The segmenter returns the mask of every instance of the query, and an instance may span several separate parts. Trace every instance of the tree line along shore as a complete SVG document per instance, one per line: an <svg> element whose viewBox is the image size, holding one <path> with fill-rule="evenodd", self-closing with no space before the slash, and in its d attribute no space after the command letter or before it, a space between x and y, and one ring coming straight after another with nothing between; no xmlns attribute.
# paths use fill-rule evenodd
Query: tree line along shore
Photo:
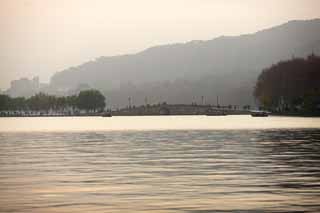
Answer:
<svg viewBox="0 0 320 213"><path fill-rule="evenodd" d="M320 57L312 54L305 58L292 58L291 60L281 61L263 70L259 76L256 83L253 94L260 109L269 111L274 114L285 115L320 116ZM105 98L103 94L97 90L91 89L82 91L77 95L59 97L42 93L35 94L29 98L21 97L10 97L4 94L0 94L0 116L4 117L17 116L92 116L103 115L112 111L106 109ZM184 104L170 104L163 103L161 104L134 106L129 106L125 108L113 111L112 114L117 115L165 115L169 114L190 115L204 114L212 109L216 110L225 111L231 114L248 114L251 108L249 104L240 109L236 106L204 105L198 105L194 103L190 105Z"/></svg>
<svg viewBox="0 0 320 213"><path fill-rule="evenodd" d="M0 116L4 117L7 116L87 116L101 114L105 109L105 98L100 91L96 90L86 90L81 92L77 95L59 97L42 93L39 93L29 98L21 97L12 98L6 95L0 95Z"/></svg>

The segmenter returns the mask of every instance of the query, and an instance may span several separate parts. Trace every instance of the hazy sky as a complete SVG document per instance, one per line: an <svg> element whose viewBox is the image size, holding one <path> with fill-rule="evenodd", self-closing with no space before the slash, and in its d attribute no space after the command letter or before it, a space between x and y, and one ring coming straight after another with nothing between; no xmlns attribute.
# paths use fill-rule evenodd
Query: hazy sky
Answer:
<svg viewBox="0 0 320 213"><path fill-rule="evenodd" d="M222 35L235 35L253 32L295 19L311 19L320 17L320 0L270 0L266 1L260 0L0 0L0 88L7 88L11 80L26 76L40 76L41 81L48 81L51 75L68 67L77 65L100 56L107 56L137 52L154 45L189 41L194 40L207 40Z"/></svg>

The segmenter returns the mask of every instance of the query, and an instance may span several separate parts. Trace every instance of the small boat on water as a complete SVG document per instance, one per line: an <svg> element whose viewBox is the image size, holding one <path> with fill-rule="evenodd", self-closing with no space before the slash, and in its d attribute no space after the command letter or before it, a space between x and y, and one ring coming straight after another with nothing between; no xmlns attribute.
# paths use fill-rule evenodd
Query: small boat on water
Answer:
<svg viewBox="0 0 320 213"><path fill-rule="evenodd" d="M112 114L110 112L106 112L102 114L102 117L112 117Z"/></svg>
<svg viewBox="0 0 320 213"><path fill-rule="evenodd" d="M251 111L251 113L250 113L252 117L268 117L269 115L269 113L265 111L261 111L255 110L257 111Z"/></svg>

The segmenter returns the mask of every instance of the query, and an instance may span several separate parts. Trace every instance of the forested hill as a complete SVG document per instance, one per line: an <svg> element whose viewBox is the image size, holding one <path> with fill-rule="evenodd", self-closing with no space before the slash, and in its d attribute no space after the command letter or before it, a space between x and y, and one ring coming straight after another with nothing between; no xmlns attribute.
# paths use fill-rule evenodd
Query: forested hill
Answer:
<svg viewBox="0 0 320 213"><path fill-rule="evenodd" d="M285 24L251 34L231 37L224 36L207 41L193 41L185 43L159 46L153 47L136 54L110 57L101 57L81 65L56 73L51 79L51 86L61 89L71 89L82 83L86 83L93 87L104 90L111 103L115 106L122 106L127 103L128 96L134 96L135 104L143 103L147 96L150 102L164 101L171 102L188 103L199 100L202 95L206 97L206 102L213 102L218 94L224 103L245 104L252 101L253 88L257 77L263 68L268 67L272 64L293 57L304 57L312 52L320 54L320 19L305 21L291 21Z"/></svg>
<svg viewBox="0 0 320 213"><path fill-rule="evenodd" d="M286 61L282 61L263 70L263 71L259 76L255 88L254 94L257 99L266 109L277 112L284 113L317 115L320 116L320 57L313 54L304 59L302 58L296 58Z"/></svg>

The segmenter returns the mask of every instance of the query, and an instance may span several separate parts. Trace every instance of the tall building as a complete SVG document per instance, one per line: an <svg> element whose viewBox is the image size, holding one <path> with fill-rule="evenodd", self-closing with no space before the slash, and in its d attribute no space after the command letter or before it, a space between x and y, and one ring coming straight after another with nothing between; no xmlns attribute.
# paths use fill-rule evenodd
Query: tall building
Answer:
<svg viewBox="0 0 320 213"><path fill-rule="evenodd" d="M23 96L25 97L29 97L33 95L38 92L39 92L40 88L40 86L39 77L35 77L29 80L28 78L22 78L18 80L15 80L11 81L11 85L9 89L5 93L13 97L19 97Z"/></svg>

